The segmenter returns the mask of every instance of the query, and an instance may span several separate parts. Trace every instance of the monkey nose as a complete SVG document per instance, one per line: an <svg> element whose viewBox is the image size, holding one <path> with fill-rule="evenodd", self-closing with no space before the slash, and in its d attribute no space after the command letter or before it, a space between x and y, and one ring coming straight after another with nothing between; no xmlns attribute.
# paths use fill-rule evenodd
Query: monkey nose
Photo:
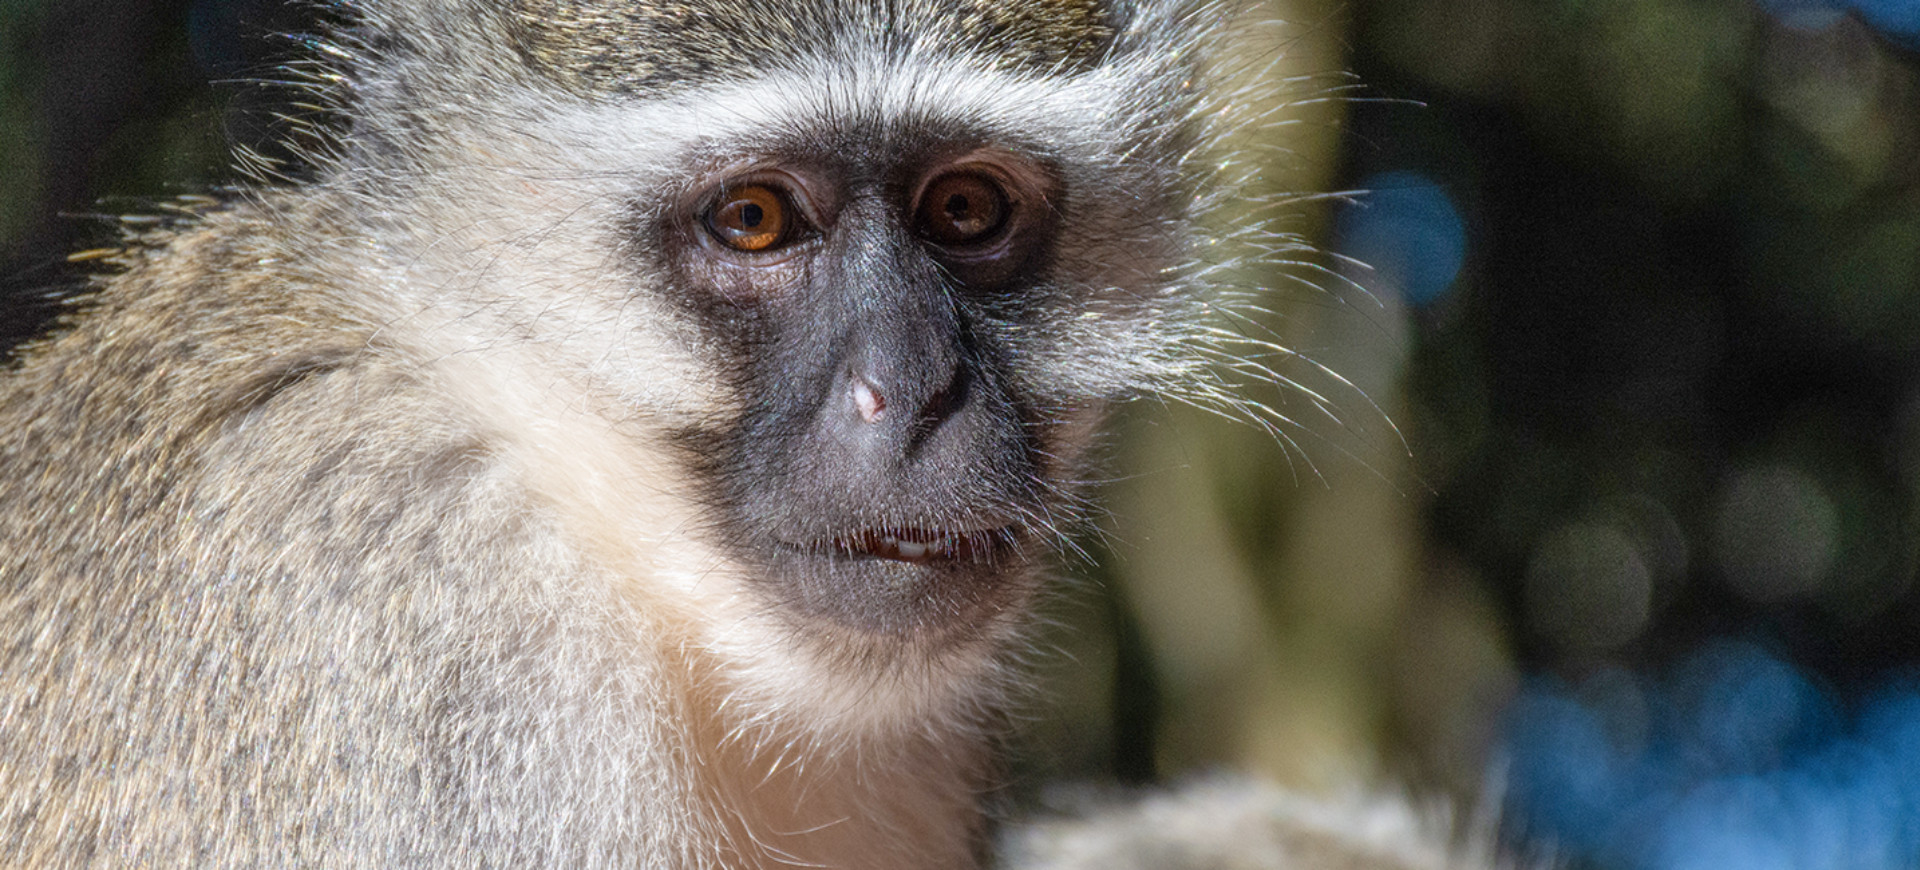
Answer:
<svg viewBox="0 0 1920 870"><path fill-rule="evenodd" d="M870 424L879 422L887 409L887 401L876 385L862 375L856 374L850 378L849 392L854 409L862 421Z"/></svg>

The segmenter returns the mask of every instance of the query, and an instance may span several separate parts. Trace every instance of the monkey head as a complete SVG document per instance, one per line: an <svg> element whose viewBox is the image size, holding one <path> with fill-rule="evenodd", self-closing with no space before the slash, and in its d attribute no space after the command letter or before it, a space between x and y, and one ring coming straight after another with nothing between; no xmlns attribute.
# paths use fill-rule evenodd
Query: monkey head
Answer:
<svg viewBox="0 0 1920 870"><path fill-rule="evenodd" d="M712 545L712 575L749 622L777 625L790 641L831 656L878 656L923 669L928 661L981 661L1023 622L1041 555L1062 547L1084 511L1085 453L1107 406L1190 375L1203 317L1191 242L1204 134L1193 57L1218 12L1209 6L1065 1L848 3L722 0L694 5L586 0L410 1L369 6L353 52L369 60L348 76L356 111L341 148L360 173L340 177L402 226L394 285L424 289L406 316L450 337L449 355L513 344L629 438L649 439L677 458L693 514L672 529Z"/></svg>

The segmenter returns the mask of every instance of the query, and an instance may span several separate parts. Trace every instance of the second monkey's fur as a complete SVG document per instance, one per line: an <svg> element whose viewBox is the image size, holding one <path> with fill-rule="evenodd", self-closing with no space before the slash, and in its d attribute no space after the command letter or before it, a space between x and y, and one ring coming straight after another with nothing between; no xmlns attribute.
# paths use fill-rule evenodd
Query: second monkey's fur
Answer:
<svg viewBox="0 0 1920 870"><path fill-rule="evenodd" d="M1176 1L366 0L348 6L319 80L343 119L310 184L253 189L132 239L94 290L0 382L0 865L968 868L985 854L980 798L994 780L993 734L1040 564L1080 514L1083 453L1105 407L1140 393L1191 387L1210 336L1195 227L1221 136L1199 66L1223 9ZM787 221L769 249L726 246L771 208Z"/></svg>

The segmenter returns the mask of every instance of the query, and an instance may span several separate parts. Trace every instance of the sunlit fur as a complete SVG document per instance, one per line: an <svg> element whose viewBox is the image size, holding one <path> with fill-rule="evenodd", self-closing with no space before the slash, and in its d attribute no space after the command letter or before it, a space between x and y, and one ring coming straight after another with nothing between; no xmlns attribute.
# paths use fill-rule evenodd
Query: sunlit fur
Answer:
<svg viewBox="0 0 1920 870"><path fill-rule="evenodd" d="M1003 846L1004 865L1025 870L1200 870L1226 867L1266 870L1480 870L1523 865L1499 862L1485 819L1469 826L1467 842L1454 844L1454 821L1444 805L1417 806L1402 794L1349 792L1330 796L1311 796L1248 780L1218 777L1193 781L1166 793L1123 795L1064 790L1054 798L1060 809L1009 831Z"/></svg>
<svg viewBox="0 0 1920 870"><path fill-rule="evenodd" d="M1095 59L1038 69L867 26L816 50L753 59L755 73L651 95L593 93L545 79L505 46L498 3L475 0L366 0L343 11L363 24L315 46L307 77L337 117L311 147L312 181L254 187L138 232L58 333L24 350L0 391L0 743L0 864L42 866L324 866L969 867L984 849L979 800L996 776L991 745L1027 615L1016 605L939 642L870 636L798 619L752 591L671 433L734 420L756 397L730 394L700 325L656 296L634 221L668 213L735 168L736 155L851 122L963 128L988 145L1047 154L1067 190L1045 316L1026 324L981 323L1017 360L1018 386L1054 423L1024 522L1043 544L1062 548L1084 513L1085 448L1105 407L1147 393L1260 414L1218 379L1234 369L1269 375L1231 320L1221 269L1301 250L1253 229L1227 246L1195 242L1207 209L1234 198L1232 132L1268 118L1235 114L1233 96L1208 91L1204 61L1234 11L1206 3L1144 2Z"/></svg>

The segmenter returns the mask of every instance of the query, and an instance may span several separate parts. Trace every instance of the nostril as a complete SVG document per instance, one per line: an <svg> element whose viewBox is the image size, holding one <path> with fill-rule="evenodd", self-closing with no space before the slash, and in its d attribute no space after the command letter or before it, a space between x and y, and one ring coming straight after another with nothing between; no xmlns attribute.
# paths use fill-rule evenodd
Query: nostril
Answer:
<svg viewBox="0 0 1920 870"><path fill-rule="evenodd" d="M908 428L908 453L918 452L929 438L960 410L966 401L969 384L965 368L957 371L947 386L931 395L919 409L919 413L912 419Z"/></svg>
<svg viewBox="0 0 1920 870"><path fill-rule="evenodd" d="M881 419L886 409L886 400L874 385L862 376L855 374L850 379L850 394L854 406L861 419L868 424L876 423Z"/></svg>
<svg viewBox="0 0 1920 870"><path fill-rule="evenodd" d="M922 409L921 418L926 424L936 424L953 415L966 400L969 383L967 372L964 368L959 368L946 386L929 398Z"/></svg>

